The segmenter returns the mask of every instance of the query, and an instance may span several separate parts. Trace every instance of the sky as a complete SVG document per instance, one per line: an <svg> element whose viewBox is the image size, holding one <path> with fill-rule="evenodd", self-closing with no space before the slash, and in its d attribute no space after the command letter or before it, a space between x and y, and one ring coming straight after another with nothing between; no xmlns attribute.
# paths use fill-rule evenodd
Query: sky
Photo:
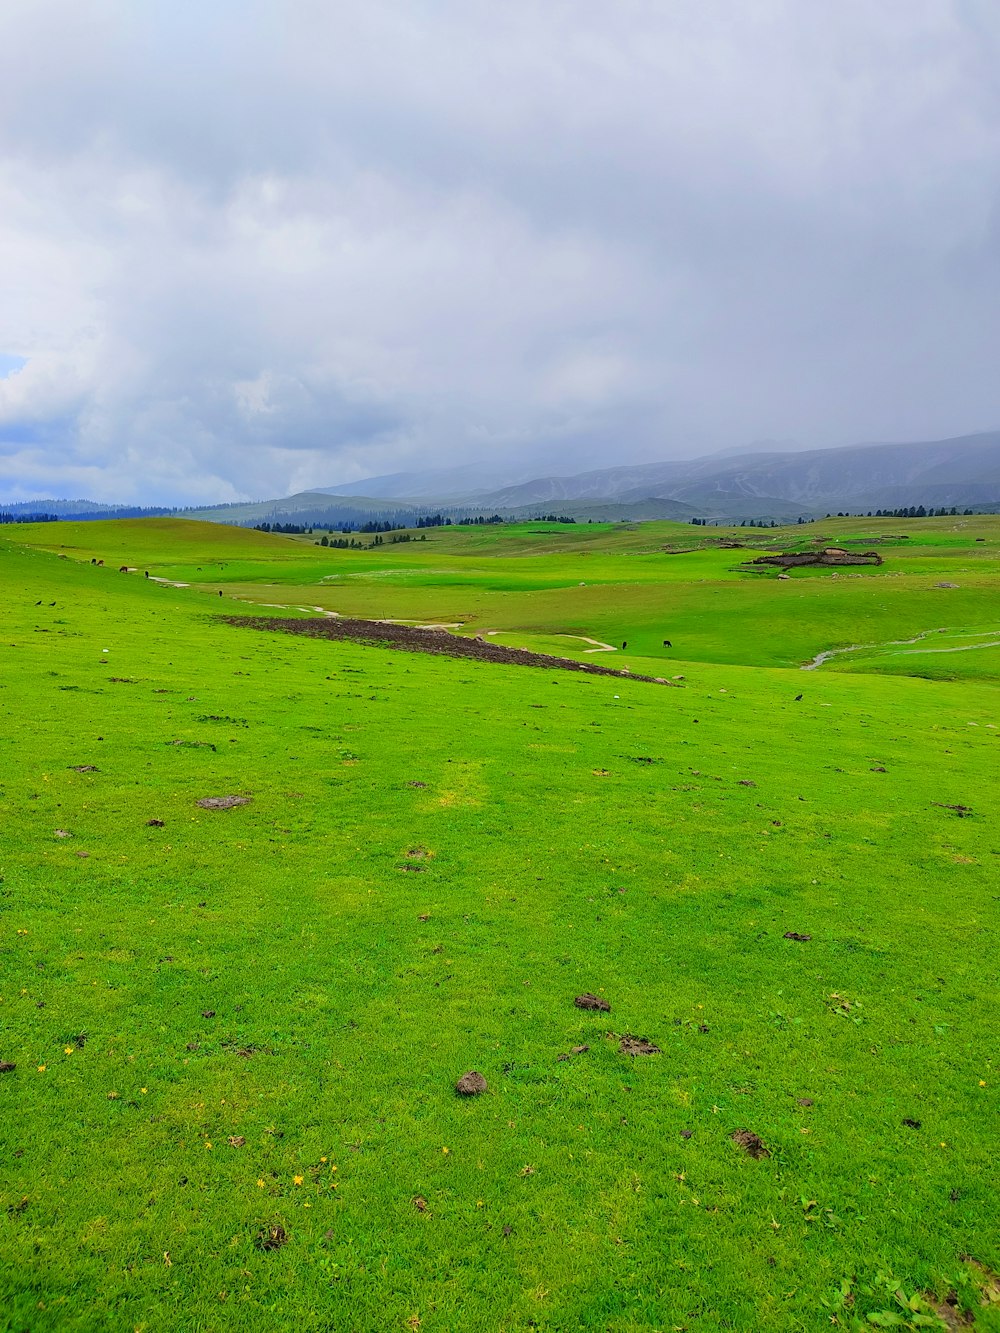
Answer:
<svg viewBox="0 0 1000 1333"><path fill-rule="evenodd" d="M1000 7L995 0L383 0L86 0L4 0L0 10L0 500L83 497L128 503L200 503L270 497L390 472L479 462L567 474L597 466L699 455L763 440L817 448L863 441L937 438L1000 427Z"/></svg>

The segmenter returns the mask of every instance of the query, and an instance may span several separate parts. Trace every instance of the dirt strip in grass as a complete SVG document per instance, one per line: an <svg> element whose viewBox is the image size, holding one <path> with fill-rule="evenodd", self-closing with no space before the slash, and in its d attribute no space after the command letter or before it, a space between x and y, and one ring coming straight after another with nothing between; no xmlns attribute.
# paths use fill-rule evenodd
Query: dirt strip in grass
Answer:
<svg viewBox="0 0 1000 1333"><path fill-rule="evenodd" d="M588 674L642 681L681 688L680 683L668 680L540 653L488 643L484 640L453 635L449 632L410 627L370 620L339 618L308 619L263 617L222 616L217 618L234 626L304 635L308 637L369 643L400 650L529 667L569 670Z"/></svg>

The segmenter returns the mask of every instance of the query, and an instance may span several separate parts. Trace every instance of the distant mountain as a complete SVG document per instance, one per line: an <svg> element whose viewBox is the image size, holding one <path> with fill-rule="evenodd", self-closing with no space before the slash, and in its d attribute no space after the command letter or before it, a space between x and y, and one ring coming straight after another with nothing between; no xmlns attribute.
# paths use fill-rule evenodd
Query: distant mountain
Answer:
<svg viewBox="0 0 1000 1333"><path fill-rule="evenodd" d="M449 497L462 498L478 492L500 487L519 480L529 480L535 473L530 469L517 469L513 472L481 465L470 465L451 469L435 469L422 472L400 472L331 487L315 488L318 493L343 497L360 496L375 498L408 500L429 497L439 500Z"/></svg>
<svg viewBox="0 0 1000 1333"><path fill-rule="evenodd" d="M44 500L0 506L6 513L52 513L67 517L108 517L167 512L223 523L293 522L317 527L356 526L372 521L408 522L438 512L453 518L498 513L509 519L530 518L552 510L580 519L672 518L683 522L694 516L727 523L752 518L787 522L840 511L861 512L914 506L970 508L988 512L1000 510L1000 431L927 442L868 444L832 449L797 451L766 449L753 453L734 451L696 459L601 468L572 475L525 475L522 465L496 466L478 464L423 472L404 472L270 500L172 511L125 509L89 501Z"/></svg>
<svg viewBox="0 0 1000 1333"><path fill-rule="evenodd" d="M841 509L891 508L913 504L972 507L1000 502L1000 431L982 434L932 442L866 445L791 453L774 452L610 468L567 477L545 477L477 495L477 504L505 508L535 503L563 505L609 499L628 504L655 497L685 503L704 516L723 518L796 516Z"/></svg>

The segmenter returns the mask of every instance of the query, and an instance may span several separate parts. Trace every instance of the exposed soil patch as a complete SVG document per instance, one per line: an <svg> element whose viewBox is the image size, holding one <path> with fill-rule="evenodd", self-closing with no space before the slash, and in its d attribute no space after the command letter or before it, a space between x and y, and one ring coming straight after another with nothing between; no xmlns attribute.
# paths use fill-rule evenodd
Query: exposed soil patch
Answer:
<svg viewBox="0 0 1000 1333"><path fill-rule="evenodd" d="M981 1290L981 1303L985 1305L990 1304L1000 1304L1000 1273L995 1272L986 1265L969 1254L960 1255L961 1261L973 1269Z"/></svg>
<svg viewBox="0 0 1000 1333"><path fill-rule="evenodd" d="M632 1056L662 1054L661 1049L652 1042L645 1038L638 1038L626 1034L621 1037L619 1044L619 1049L622 1053Z"/></svg>
<svg viewBox="0 0 1000 1333"><path fill-rule="evenodd" d="M579 1008L587 1010L606 1012L610 1012L611 1008L610 1003L602 997L589 993L585 993L578 996L574 999L574 1005Z"/></svg>
<svg viewBox="0 0 1000 1333"><path fill-rule="evenodd" d="M729 1137L739 1147L755 1160L771 1157L771 1152L756 1133L744 1128L736 1129Z"/></svg>
<svg viewBox="0 0 1000 1333"><path fill-rule="evenodd" d="M783 938L799 942L807 942L811 941L812 937L811 935L789 931L784 933Z"/></svg>
<svg viewBox="0 0 1000 1333"><path fill-rule="evenodd" d="M234 626L304 635L308 637L358 641L399 650L473 659L480 661L552 669L559 669L682 687L676 682L521 649L508 648L482 640L454 635L445 631L410 627L377 621L350 619L288 619L265 617L223 617L218 619Z"/></svg>
<svg viewBox="0 0 1000 1333"><path fill-rule="evenodd" d="M949 1292L944 1301L939 1301L933 1292L924 1292L923 1298L948 1330L958 1330L974 1326L974 1315L970 1312L959 1309L957 1292Z"/></svg>
<svg viewBox="0 0 1000 1333"><path fill-rule="evenodd" d="M862 552L850 552L842 548L827 547L819 551L777 553L758 557L748 563L752 566L765 565L775 565L781 567L818 566L883 565L883 560L879 553L873 550Z"/></svg>
<svg viewBox="0 0 1000 1333"><path fill-rule="evenodd" d="M228 796L200 798L196 803L200 808L216 810L227 810L238 806L242 806L250 803L250 797L235 795L226 795Z"/></svg>
<svg viewBox="0 0 1000 1333"><path fill-rule="evenodd" d="M156 818L146 821L146 825L149 827L154 827L161 828L165 826L164 821Z"/></svg>
<svg viewBox="0 0 1000 1333"><path fill-rule="evenodd" d="M16 1068L16 1062L0 1061L0 1073L6 1073L13 1072Z"/></svg>
<svg viewBox="0 0 1000 1333"><path fill-rule="evenodd" d="M280 1249L288 1242L289 1238L283 1226L279 1224L273 1224L259 1231L254 1243L257 1249L264 1252L268 1252Z"/></svg>
<svg viewBox="0 0 1000 1333"><path fill-rule="evenodd" d="M484 1076L477 1071L470 1071L465 1074L456 1082L455 1089L457 1093L463 1096L473 1096L478 1095L486 1091L488 1086Z"/></svg>
<svg viewBox="0 0 1000 1333"><path fill-rule="evenodd" d="M88 765L81 765L71 766L71 771L75 771L79 773L99 772L97 766L86 764Z"/></svg>
<svg viewBox="0 0 1000 1333"><path fill-rule="evenodd" d="M973 810L969 807L959 804L955 804L951 805L938 802L932 802L935 806L949 810L961 818L973 816Z"/></svg>

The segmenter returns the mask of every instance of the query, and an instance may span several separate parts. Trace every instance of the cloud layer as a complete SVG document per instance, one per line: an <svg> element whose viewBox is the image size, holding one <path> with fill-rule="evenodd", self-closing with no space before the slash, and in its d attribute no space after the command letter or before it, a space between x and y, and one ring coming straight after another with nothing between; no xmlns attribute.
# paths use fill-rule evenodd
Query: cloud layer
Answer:
<svg viewBox="0 0 1000 1333"><path fill-rule="evenodd" d="M340 0L212 0L202 5L6 0L0 22L0 354L26 361L0 379L0 498L86 495L135 502L195 502L266 496L405 468L536 455L546 471L693 454L769 437L815 444L955 434L1000 424L1000 11L991 0L759 0L574 0Z"/></svg>

